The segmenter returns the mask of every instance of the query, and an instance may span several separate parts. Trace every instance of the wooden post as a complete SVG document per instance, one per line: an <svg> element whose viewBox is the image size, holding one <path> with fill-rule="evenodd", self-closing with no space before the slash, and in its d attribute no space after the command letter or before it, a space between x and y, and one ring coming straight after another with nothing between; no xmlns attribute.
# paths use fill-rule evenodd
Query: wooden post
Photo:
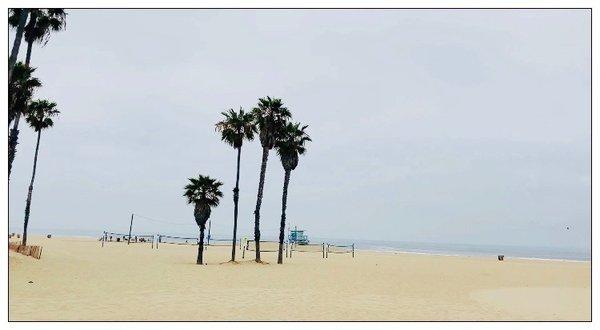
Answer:
<svg viewBox="0 0 600 330"><path fill-rule="evenodd" d="M102 240L101 238L102 243L101 247L104 247L105 239L106 241L106 231L104 231L103 233Z"/></svg>
<svg viewBox="0 0 600 330"><path fill-rule="evenodd" d="M246 248L245 248L243 249L242 250L242 258L244 259L245 258L245 254Z"/></svg>
<svg viewBox="0 0 600 330"><path fill-rule="evenodd" d="M322 243L322 258L325 258L325 246L324 244L326 243Z"/></svg>
<svg viewBox="0 0 600 330"><path fill-rule="evenodd" d="M328 258L329 250L329 243L327 243L326 252L326 258Z"/></svg>
<svg viewBox="0 0 600 330"><path fill-rule="evenodd" d="M207 241L207 245L210 245L211 233L211 220L209 220L208 232Z"/></svg>
<svg viewBox="0 0 600 330"><path fill-rule="evenodd" d="M132 226L134 214L132 212L131 218L129 230L128 241L128 245L130 244L131 238Z"/></svg>
<svg viewBox="0 0 600 330"><path fill-rule="evenodd" d="M355 254L355 250L354 243L352 245L352 256L354 259Z"/></svg>

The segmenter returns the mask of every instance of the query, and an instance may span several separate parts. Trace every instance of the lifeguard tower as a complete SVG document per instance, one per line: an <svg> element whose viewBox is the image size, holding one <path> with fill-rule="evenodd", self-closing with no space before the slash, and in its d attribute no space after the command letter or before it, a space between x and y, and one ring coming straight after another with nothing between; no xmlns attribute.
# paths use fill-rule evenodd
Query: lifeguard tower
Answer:
<svg viewBox="0 0 600 330"><path fill-rule="evenodd" d="M309 239L304 230L298 230L296 226L292 231L291 229L288 236L288 240L290 244L305 245L309 244Z"/></svg>

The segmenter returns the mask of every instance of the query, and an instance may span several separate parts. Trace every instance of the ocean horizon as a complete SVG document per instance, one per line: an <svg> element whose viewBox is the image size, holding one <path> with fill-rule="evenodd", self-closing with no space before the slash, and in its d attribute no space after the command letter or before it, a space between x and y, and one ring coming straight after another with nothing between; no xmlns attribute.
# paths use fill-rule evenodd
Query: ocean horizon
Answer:
<svg viewBox="0 0 600 330"><path fill-rule="evenodd" d="M349 245L354 244L355 250L364 251L427 254L431 255L491 257L503 255L507 258L545 259L556 260L585 261L591 261L591 249L586 250L573 248L563 247L520 246L506 245L469 244L459 243L440 243L379 240L312 237L311 244L327 243L337 245ZM28 230L31 235L42 235L51 234L57 236L98 238L102 236L102 230L53 229L39 229L33 228ZM263 235L262 240L277 240L277 235ZM160 234L187 237L196 237L193 235L182 235L182 233L165 233ZM21 233L22 229L10 226L9 233ZM151 235L156 233L134 231L132 235ZM252 235L246 235L242 233L237 237L251 239ZM224 239L231 238L212 235L212 239ZM120 230L115 232L126 234L127 231Z"/></svg>

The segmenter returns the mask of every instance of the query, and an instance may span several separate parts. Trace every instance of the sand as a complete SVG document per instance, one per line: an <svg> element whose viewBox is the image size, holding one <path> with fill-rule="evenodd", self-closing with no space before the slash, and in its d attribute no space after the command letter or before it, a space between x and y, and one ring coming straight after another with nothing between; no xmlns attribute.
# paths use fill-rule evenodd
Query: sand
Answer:
<svg viewBox="0 0 600 330"><path fill-rule="evenodd" d="M591 320L590 262L580 262L510 259L500 262L493 258L440 256L399 253L357 252L356 259L347 254L333 255L324 260L319 253L297 254L282 265L276 265L276 253L264 253L262 258L270 264L258 264L246 259L237 264L226 263L232 251L226 247L210 247L205 254L207 266L196 265L196 247L190 246L162 245L155 251L147 244L108 243L103 249L96 240L77 238L54 238L31 237L31 244L43 245L44 251L41 260L9 252L9 320Z"/></svg>

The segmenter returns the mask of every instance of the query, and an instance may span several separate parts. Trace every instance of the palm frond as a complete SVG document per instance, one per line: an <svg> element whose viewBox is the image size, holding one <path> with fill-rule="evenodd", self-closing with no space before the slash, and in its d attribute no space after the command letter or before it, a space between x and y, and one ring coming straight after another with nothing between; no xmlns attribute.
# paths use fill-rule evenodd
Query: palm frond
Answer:
<svg viewBox="0 0 600 330"><path fill-rule="evenodd" d="M215 130L221 132L221 140L234 147L239 149L242 145L244 140L245 139L250 141L254 139L254 134L258 131L254 123L254 118L252 113L246 113L240 106L240 110L237 112L230 108L227 112L222 112L224 119L215 124Z"/></svg>
<svg viewBox="0 0 600 330"><path fill-rule="evenodd" d="M22 9L20 8L16 8L14 9L9 9L9 12L8 23L11 28L16 28L19 24L20 16L22 12Z"/></svg>
<svg viewBox="0 0 600 330"><path fill-rule="evenodd" d="M282 157L298 155L303 155L306 151L306 144L312 140L306 132L308 125L301 126L301 123L287 123L281 135L275 144L276 149L278 154Z"/></svg>
<svg viewBox="0 0 600 330"><path fill-rule="evenodd" d="M281 134L287 122L292 117L291 113L283 104L282 99L272 98L268 96L264 98L260 98L257 106L253 108L252 112L254 116L255 124L258 130L262 145L265 147L272 148L275 142Z"/></svg>
<svg viewBox="0 0 600 330"><path fill-rule="evenodd" d="M57 116L61 113L56 108L56 103L45 100L36 100L29 104L27 113L26 118L27 123L36 131L38 131L52 127L54 123L52 118Z"/></svg>
<svg viewBox="0 0 600 330"><path fill-rule="evenodd" d="M41 81L37 78L33 77L32 75L36 69L31 67L27 67L23 63L19 62L14 67L8 92L9 100L9 123L12 121L17 113L25 114L27 111L27 107L36 89L42 86Z"/></svg>
<svg viewBox="0 0 600 330"><path fill-rule="evenodd" d="M65 29L66 25L66 13L64 9L53 8L49 9L29 9L31 10L29 21L25 28L25 40L33 42L36 41L42 43L44 46L48 41L51 33Z"/></svg>
<svg viewBox="0 0 600 330"><path fill-rule="evenodd" d="M219 190L223 183L207 176L200 175L196 178L189 178L189 183L184 188L184 197L186 197L188 203L202 203L214 208L219 205L220 199L224 194Z"/></svg>

